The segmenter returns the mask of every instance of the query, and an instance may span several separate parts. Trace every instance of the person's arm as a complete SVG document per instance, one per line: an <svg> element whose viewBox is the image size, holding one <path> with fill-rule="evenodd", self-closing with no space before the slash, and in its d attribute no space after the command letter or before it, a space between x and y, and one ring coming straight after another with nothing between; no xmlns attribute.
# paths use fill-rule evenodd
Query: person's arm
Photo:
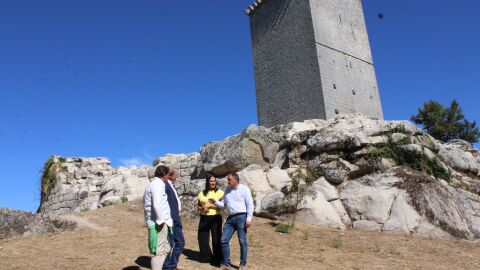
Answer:
<svg viewBox="0 0 480 270"><path fill-rule="evenodd" d="M216 200L213 198L211 198L208 200L218 208L223 208L225 207L224 198L223 196L221 199L222 200Z"/></svg>
<svg viewBox="0 0 480 270"><path fill-rule="evenodd" d="M252 220L253 216L254 208L253 198L252 197L250 188L246 187L248 188L245 189L247 194L246 193L245 199L247 214L246 226L248 229L251 225Z"/></svg>
<svg viewBox="0 0 480 270"><path fill-rule="evenodd" d="M221 209L221 208L217 206L218 205L212 203L210 207L208 208L217 209ZM218 201L222 201L223 199L223 193L220 198L219 197Z"/></svg>
<svg viewBox="0 0 480 270"><path fill-rule="evenodd" d="M198 210L204 212L208 212L208 207L206 207L203 205L202 204L198 198L197 208Z"/></svg>

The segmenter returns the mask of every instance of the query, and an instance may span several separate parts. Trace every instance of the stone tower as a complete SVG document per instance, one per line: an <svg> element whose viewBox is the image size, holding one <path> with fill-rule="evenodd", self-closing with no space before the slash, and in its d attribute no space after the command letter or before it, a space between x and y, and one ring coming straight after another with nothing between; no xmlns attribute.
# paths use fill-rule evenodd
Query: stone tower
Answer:
<svg viewBox="0 0 480 270"><path fill-rule="evenodd" d="M338 114L359 113L372 117L382 119L383 115L362 6L361 0L258 0L244 11L250 17L259 125L269 127L290 122L316 118L327 119L334 117Z"/></svg>

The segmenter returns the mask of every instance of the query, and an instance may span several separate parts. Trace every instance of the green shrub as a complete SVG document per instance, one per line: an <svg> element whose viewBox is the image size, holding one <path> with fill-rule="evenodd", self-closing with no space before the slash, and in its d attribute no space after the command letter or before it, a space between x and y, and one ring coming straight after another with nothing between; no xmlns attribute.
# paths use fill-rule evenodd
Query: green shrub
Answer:
<svg viewBox="0 0 480 270"><path fill-rule="evenodd" d="M388 142L386 144L380 145L370 148L366 158L372 161L376 161L380 158L388 158L394 160L399 166L406 166L419 171L424 172L437 178L443 179L450 182L452 177L450 170L446 169L441 163L439 159L435 157L431 159L422 153L417 153L403 149L399 146L410 144L412 139L409 136L397 142L393 142L391 134L387 134L388 138Z"/></svg>
<svg viewBox="0 0 480 270"><path fill-rule="evenodd" d="M124 203L128 202L128 197L124 196L123 195L120 199L122 203Z"/></svg>
<svg viewBox="0 0 480 270"><path fill-rule="evenodd" d="M50 156L48 160L46 161L42 170L42 175L41 179L42 185L42 191L45 195L46 198L54 188L57 177L57 166L55 162L55 156Z"/></svg>
<svg viewBox="0 0 480 270"><path fill-rule="evenodd" d="M279 223L279 224L275 226L275 231L282 233L289 233L291 229L291 225L286 223Z"/></svg>
<svg viewBox="0 0 480 270"><path fill-rule="evenodd" d="M342 241L343 240L336 238L332 240L331 247L338 249L342 247Z"/></svg>
<svg viewBox="0 0 480 270"><path fill-rule="evenodd" d="M313 182L317 180L321 177L325 175L325 174L324 170L320 167L315 168L311 168L307 167L306 170L306 176L304 180L307 185L309 186L313 184Z"/></svg>
<svg viewBox="0 0 480 270"><path fill-rule="evenodd" d="M412 131L411 133L409 130L408 131L404 125L399 125L394 128L389 130L388 132L391 134L395 133L399 133L404 134L409 136L412 135Z"/></svg>

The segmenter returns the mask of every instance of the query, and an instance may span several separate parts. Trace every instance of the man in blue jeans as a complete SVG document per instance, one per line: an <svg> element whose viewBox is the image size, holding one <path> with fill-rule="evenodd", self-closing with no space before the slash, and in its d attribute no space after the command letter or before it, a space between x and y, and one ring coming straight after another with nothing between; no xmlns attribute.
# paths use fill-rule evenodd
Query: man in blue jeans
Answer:
<svg viewBox="0 0 480 270"><path fill-rule="evenodd" d="M228 187L221 201L217 201L214 199L209 199L211 203L215 204L218 208L225 208L228 216L224 226L221 241L223 256L223 260L222 269L226 269L229 270L231 265L229 243L236 230L238 235L240 246L240 263L239 270L244 270L246 268L248 248L247 243L247 230L251 225L254 208L253 198L249 187L239 183L239 176L235 173L231 174L227 175Z"/></svg>
<svg viewBox="0 0 480 270"><path fill-rule="evenodd" d="M181 204L177 193L173 185L177 178L177 174L174 169L170 169L168 173L168 181L165 185L165 192L167 195L168 204L169 204L171 212L171 217L173 221L173 234L169 234L168 237L169 242L172 247L172 251L167 257L163 265L163 270L182 270L178 266L179 258L183 250L185 243L183 232L183 227L180 216Z"/></svg>

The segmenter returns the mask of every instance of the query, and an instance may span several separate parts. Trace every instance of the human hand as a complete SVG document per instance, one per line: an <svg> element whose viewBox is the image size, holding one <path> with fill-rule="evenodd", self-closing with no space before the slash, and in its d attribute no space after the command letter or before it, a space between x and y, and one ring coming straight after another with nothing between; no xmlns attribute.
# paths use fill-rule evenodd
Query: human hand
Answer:
<svg viewBox="0 0 480 270"><path fill-rule="evenodd" d="M217 201L213 198L210 198L208 199L210 203L215 204L216 202Z"/></svg>
<svg viewBox="0 0 480 270"><path fill-rule="evenodd" d="M251 227L252 222L250 221L246 221L246 227L247 229Z"/></svg>

